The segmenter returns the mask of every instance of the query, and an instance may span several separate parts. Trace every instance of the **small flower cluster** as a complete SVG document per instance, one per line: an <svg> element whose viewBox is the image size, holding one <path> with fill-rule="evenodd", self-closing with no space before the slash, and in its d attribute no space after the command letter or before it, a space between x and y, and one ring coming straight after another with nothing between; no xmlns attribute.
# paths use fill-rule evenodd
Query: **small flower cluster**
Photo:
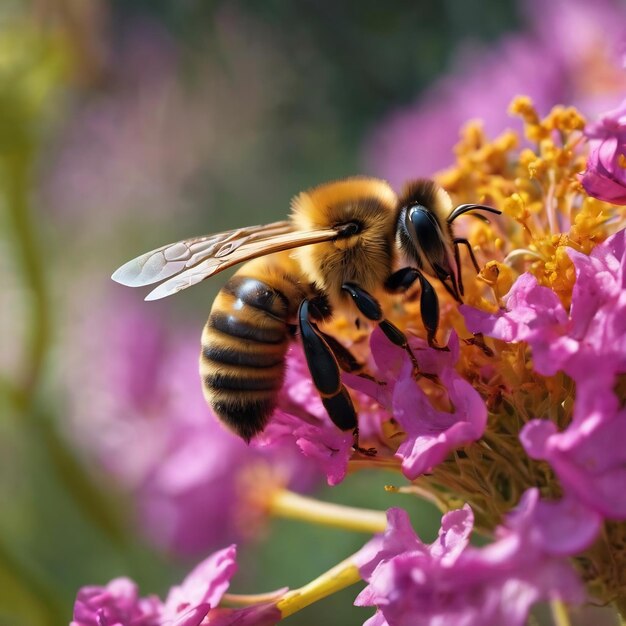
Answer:
<svg viewBox="0 0 626 626"><path fill-rule="evenodd" d="M347 344L367 366L364 374L343 374L359 412L361 440L378 451L370 458L352 449L352 436L333 428L310 379L300 347L293 345L279 407L266 431L252 443L260 449L296 449L319 464L331 485L363 467L394 469L410 483L404 490L427 496L445 512L438 539L428 546L412 531L406 512L391 507L385 521L378 512L316 507L306 498L287 497L281 488L256 489L267 514L299 506L298 517L380 533L359 552L303 589L247 599L248 609L216 609L233 570L217 568L215 555L163 602L155 598L140 600L131 582L115 581L103 589L83 588L76 604L75 626L131 625L270 624L347 585L363 579L367 584L355 604L377 608L367 626L524 624L535 602L612 603L626 615L626 499L620 488L626 480L626 455L621 443L626 432L626 245L625 214L618 204L626 190L622 161L625 145L623 106L591 128L576 110L558 106L542 119L528 98L516 98L509 111L522 118L531 147L520 148L521 138L509 131L489 141L479 125L466 125L456 149L457 164L437 177L457 203L478 202L502 208L503 216L493 223L466 220L463 225L482 265L478 278L463 266L466 304L460 307L439 284L441 349L428 347L415 294L384 303L389 319L406 332L418 367L407 351L392 344L379 329L367 336L338 319L324 329ZM493 539L483 548L468 544L473 531Z"/></svg>
<svg viewBox="0 0 626 626"><path fill-rule="evenodd" d="M137 586L128 578L119 578L110 582L104 587L89 586L79 590L74 609L74 619L69 626L198 626L209 623L215 626L270 626L280 620L280 614L275 605L269 602L242 609L229 609L217 608L227 589L236 570L236 549L234 545L213 554L197 566L180 585L171 588L164 603L157 596L139 597Z"/></svg>

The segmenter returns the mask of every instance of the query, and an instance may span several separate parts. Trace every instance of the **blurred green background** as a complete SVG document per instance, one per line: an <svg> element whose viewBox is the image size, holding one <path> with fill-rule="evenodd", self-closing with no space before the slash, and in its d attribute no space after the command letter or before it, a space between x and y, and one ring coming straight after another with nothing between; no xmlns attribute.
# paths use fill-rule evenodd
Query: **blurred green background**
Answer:
<svg viewBox="0 0 626 626"><path fill-rule="evenodd" d="M91 418L120 407L104 393L84 399L84 375L108 389L101 362L109 357L107 344L94 348L76 326L97 337L105 332L103 324L117 317L116 298L141 300L141 293L122 294L109 281L110 272L127 259L164 243L197 234L285 218L290 198L303 188L354 173L375 173L362 157L366 139L389 113L417 101L423 90L450 69L460 50L489 48L509 33L527 28L525 12L511 0L329 1L216 2L196 0L42 0L29 2L4 0L0 5L0 326L0 624L10 626L55 626L69 623L76 590L84 584L102 584L123 574L137 580L143 593L166 593L203 555L181 557L154 547L137 524L132 489L118 482L93 451L102 422ZM265 539L241 547L241 569L231 589L250 593L303 584L360 547L368 537L286 521L271 522ZM389 496L383 485L398 482L397 476L368 473L349 477L337 489L318 488L320 499L384 509L395 505L408 507L423 539L433 540L439 514L407 496ZM144 305L169 328L183 328L198 337L220 278L168 301ZM369 612L352 607L354 588L289 618L290 624L362 624Z"/></svg>

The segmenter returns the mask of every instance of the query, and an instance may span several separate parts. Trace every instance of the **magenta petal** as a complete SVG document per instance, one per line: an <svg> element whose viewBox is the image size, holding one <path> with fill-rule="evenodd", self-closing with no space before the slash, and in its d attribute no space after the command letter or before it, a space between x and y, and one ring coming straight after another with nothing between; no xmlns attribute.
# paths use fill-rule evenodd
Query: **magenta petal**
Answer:
<svg viewBox="0 0 626 626"><path fill-rule="evenodd" d="M339 484L345 478L349 460L352 454L353 436L352 432L343 432L332 425L326 427L320 427L304 424L294 431L297 445L305 456L312 458L318 463L326 474L328 484L332 486Z"/></svg>
<svg viewBox="0 0 626 626"><path fill-rule="evenodd" d="M197 566L192 571L179 586L173 587L170 591L164 606L164 615L171 619L178 618L185 610L205 604L212 606L218 606L222 596L228 588L232 577L237 569L236 560L236 546L232 545L211 555Z"/></svg>
<svg viewBox="0 0 626 626"><path fill-rule="evenodd" d="M406 514L394 513L394 519L376 546L379 550L360 570L368 584L354 602L359 606L374 606L379 610L369 623L420 626L438 625L445 626L522 626L526 621L531 605L538 601L559 598L569 601L582 600L580 581L567 561L544 550L544 542L549 543L548 534L536 536L537 512L541 506L537 490L529 490L506 526L498 529L496 542L482 548L471 547L468 542L474 516L468 506L444 516L438 540L426 547L409 527Z"/></svg>
<svg viewBox="0 0 626 626"><path fill-rule="evenodd" d="M474 517L473 512L467 503L463 508L451 511L443 516L440 530L437 539L430 547L430 553L435 558L441 559L444 564L449 565L458 557L468 544L473 529L474 521Z"/></svg>
<svg viewBox="0 0 626 626"><path fill-rule="evenodd" d="M171 626L199 626L208 613L211 607L209 604L203 603L188 610L174 619Z"/></svg>
<svg viewBox="0 0 626 626"><path fill-rule="evenodd" d="M575 555L589 548L598 535L603 521L601 516L574 498L566 497L557 502L550 502L544 501L539 503L535 515L535 527L541 539L541 544L546 553L558 556L570 556Z"/></svg>
<svg viewBox="0 0 626 626"><path fill-rule="evenodd" d="M387 527L384 533L378 535L370 541L355 555L354 560L358 567L362 577L367 580L380 561L400 553L414 551L425 551L424 545L416 534L411 525L407 512L398 508L390 508L387 512Z"/></svg>
<svg viewBox="0 0 626 626"><path fill-rule="evenodd" d="M613 519L626 519L626 493L622 487L626 482L626 447L616 446L614 442L626 440L626 412L622 411L611 417L604 416L601 412L593 412L586 418L577 419L562 433L558 433L554 424L548 421L534 420L528 423L523 430L520 438L527 452L534 458L544 459L550 463L563 485L567 496L575 498L600 515Z"/></svg>
<svg viewBox="0 0 626 626"><path fill-rule="evenodd" d="M482 333L509 342L530 341L544 341L552 329L567 322L567 316L556 294L550 289L538 285L536 278L532 274L526 273L519 277L505 298L506 308L493 315L463 304L460 308L469 330L475 333Z"/></svg>
<svg viewBox="0 0 626 626"><path fill-rule="evenodd" d="M90 586L84 587L78 592L74 608L72 626L160 626L161 620L161 602L157 597L139 598L137 584L127 578L117 578L108 583L105 587Z"/></svg>
<svg viewBox="0 0 626 626"><path fill-rule="evenodd" d="M600 143L596 150L597 156L598 166L602 167L607 172L613 171L616 165L615 161L618 151L618 141L617 137L608 137Z"/></svg>
<svg viewBox="0 0 626 626"><path fill-rule="evenodd" d="M407 435L406 439L399 447L396 454L402 459L402 471L409 479L414 479L444 460L450 452L461 445L474 441L481 436L486 425L487 412L484 402L476 390L452 370L447 370L441 375L442 381L447 388L454 411L450 413L435 409L424 392L414 380L409 367L396 385L394 392L394 415Z"/></svg>
<svg viewBox="0 0 626 626"><path fill-rule="evenodd" d="M527 423L523 428L519 436L520 440L529 456L534 459L545 459L547 452L547 444L549 437L553 435L557 432L557 428L555 424L548 420L543 420L535 419Z"/></svg>
<svg viewBox="0 0 626 626"><path fill-rule="evenodd" d="M591 196L606 202L621 205L626 204L626 187L622 184L609 178L595 170L590 169L584 172L580 179L585 191Z"/></svg>

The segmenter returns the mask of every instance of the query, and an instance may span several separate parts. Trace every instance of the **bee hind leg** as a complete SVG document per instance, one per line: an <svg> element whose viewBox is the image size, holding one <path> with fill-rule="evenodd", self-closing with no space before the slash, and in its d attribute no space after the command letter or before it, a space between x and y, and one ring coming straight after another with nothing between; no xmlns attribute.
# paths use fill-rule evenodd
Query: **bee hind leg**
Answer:
<svg viewBox="0 0 626 626"><path fill-rule="evenodd" d="M298 313L298 320L301 338L307 364L315 386L322 400L324 406L331 420L338 428L344 431L354 431L354 442L353 446L356 451L371 457L376 454L376 450L372 448L367 449L359 446L358 431L358 419L354 405L346 387L342 384L338 362L326 339L309 318L309 301L305 300L301 303Z"/></svg>

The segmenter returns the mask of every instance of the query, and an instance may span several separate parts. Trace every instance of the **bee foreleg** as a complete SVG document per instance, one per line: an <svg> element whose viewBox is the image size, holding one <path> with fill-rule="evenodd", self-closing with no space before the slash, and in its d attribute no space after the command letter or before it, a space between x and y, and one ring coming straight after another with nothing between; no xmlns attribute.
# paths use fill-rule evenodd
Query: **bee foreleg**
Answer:
<svg viewBox="0 0 626 626"><path fill-rule="evenodd" d="M391 342L403 348L407 353L414 367L416 375L419 375L419 368L417 360L409 344L405 334L398 328L388 320L382 317L382 311L379 304L374 297L358 286L353 283L345 283L341 288L350 294L360 312L371 320L377 322L380 328ZM368 312L376 310L376 307L380 312L380 316L376 317L368 315ZM432 336L427 326L428 339L431 346L434 341L434 332ZM436 295L430 284L427 283L431 293L434 294L438 312L438 301L436 301ZM418 270L413 270L417 273L420 280L425 280ZM423 302L425 290L423 287L421 296ZM436 325L434 330L436 333Z"/></svg>
<svg viewBox="0 0 626 626"><path fill-rule="evenodd" d="M383 314L381 306L375 298L370 294L354 283L348 283L350 282L342 284L342 289L350 295L359 311L368 319L372 321L378 322L383 319Z"/></svg>
<svg viewBox="0 0 626 626"><path fill-rule="evenodd" d="M415 281L419 279L421 288L420 299L420 304L422 321L427 333L427 339L430 346L434 348L441 349L436 343L436 336L439 320L439 303L437 294L433 287L420 270L415 268L407 267L394 272L387 280L385 284L386 289L391 292L397 292L406 291Z"/></svg>
<svg viewBox="0 0 626 626"><path fill-rule="evenodd" d="M453 243L455 247L455 251L457 263L457 268L459 272L459 281L460 279L460 264L458 254L459 246L464 245L466 246L472 262L477 273L480 273L480 268L476 259L474 253L470 244L468 240L463 238L454 238Z"/></svg>
<svg viewBox="0 0 626 626"><path fill-rule="evenodd" d="M414 282L420 278L421 272L417 269L410 267L405 267L391 274L385 283L386 290L392 293L402 293L408 290L412 286Z"/></svg>

